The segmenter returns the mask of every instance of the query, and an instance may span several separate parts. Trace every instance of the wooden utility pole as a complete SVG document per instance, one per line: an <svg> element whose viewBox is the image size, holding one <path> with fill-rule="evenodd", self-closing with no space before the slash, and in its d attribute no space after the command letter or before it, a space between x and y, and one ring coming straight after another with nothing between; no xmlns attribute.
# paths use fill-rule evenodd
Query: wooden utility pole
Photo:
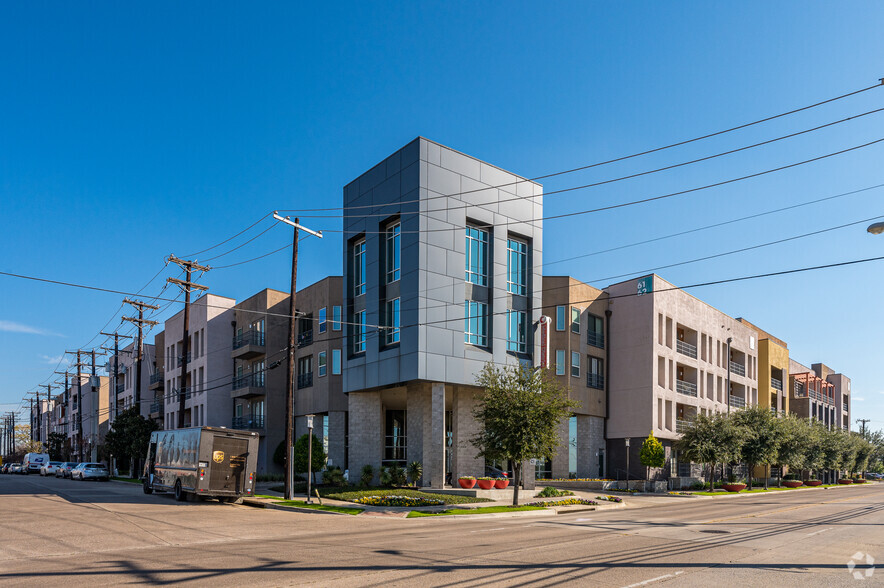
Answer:
<svg viewBox="0 0 884 588"><path fill-rule="evenodd" d="M183 334L181 362L181 384L179 390L178 428L185 428L185 413L187 394L190 389L187 370L189 358L189 322L191 295L192 290L205 291L209 290L207 286L197 284L192 281L192 274L194 270L202 272L210 271L210 267L197 264L193 261L182 260L170 254L168 261L178 265L186 272L186 281L174 278L167 278L167 283L172 283L181 287L185 294L185 302L183 322Z"/></svg>
<svg viewBox="0 0 884 588"><path fill-rule="evenodd" d="M864 438L865 436L865 429L866 423L870 422L870 419L857 419L856 421L857 423L861 423L861 429L862 427L861 434Z"/></svg>
<svg viewBox="0 0 884 588"><path fill-rule="evenodd" d="M51 398L52 384L45 384L41 385L47 388L46 402L47 412L50 410ZM42 429L42 409L38 409L41 415L40 418L40 422L38 430L40 433L40 439L38 439L42 441L44 431ZM49 432L48 427L50 418L47 421L46 440L48 445L48 436ZM37 395L38 399L38 405L39 403L39 391Z"/></svg>
<svg viewBox="0 0 884 588"><path fill-rule="evenodd" d="M131 336L121 335L116 331L113 333L108 333L100 332L101 335L110 336L114 336L114 346L112 350L109 348L101 347L109 352L113 351L114 357L114 364L113 379L114 383L113 387L113 391L111 395L111 407L110 414L113 418L110 420L115 420L117 413L117 403L116 392L118 384L119 370L119 338L132 338Z"/></svg>
<svg viewBox="0 0 884 588"><path fill-rule="evenodd" d="M293 486L294 466L293 462L294 410L294 384L296 337L296 292L298 253L299 230L303 230L322 239L321 231L317 232L301 226L297 217L293 221L288 217L280 217L275 210L273 214L275 219L290 225L294 227L291 279L289 325L288 359L287 366L286 401L285 458L285 475L284 492L286 500L293 500Z"/></svg>
<svg viewBox="0 0 884 588"><path fill-rule="evenodd" d="M159 306L148 304L142 301L135 301L125 298L124 303L130 304L138 310L138 318L122 316L122 320L131 322L137 325L138 332L137 336L136 355L135 391L134 398L134 404L141 414L141 383L143 350L143 325L153 326L157 325L158 321L148 320L144 318L144 309L147 308L154 310L158 310Z"/></svg>
<svg viewBox="0 0 884 588"><path fill-rule="evenodd" d="M82 355L91 352L93 355L93 374L94 372L94 350L84 350L78 349L74 351L67 351L64 353L76 354L77 359L76 364L74 364L77 383L78 406L76 423L77 429L77 438L78 458L81 462L84 459L82 419L83 407L82 379L83 374L81 368L86 365L82 361Z"/></svg>

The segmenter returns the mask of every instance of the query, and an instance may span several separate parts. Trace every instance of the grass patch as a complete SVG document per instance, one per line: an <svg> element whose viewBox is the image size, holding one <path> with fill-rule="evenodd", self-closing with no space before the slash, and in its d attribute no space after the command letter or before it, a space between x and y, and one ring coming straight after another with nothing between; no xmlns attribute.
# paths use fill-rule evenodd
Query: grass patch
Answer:
<svg viewBox="0 0 884 588"><path fill-rule="evenodd" d="M529 506L525 505L516 507L512 506L500 506L482 507L467 509L450 509L439 512L410 511L406 518L415 518L433 516L468 515L523 511L538 510L542 510L546 507L536 506Z"/></svg>
<svg viewBox="0 0 884 588"><path fill-rule="evenodd" d="M135 478L122 477L112 476L111 479L112 480L130 483L138 484L142 484L142 480Z"/></svg>
<svg viewBox="0 0 884 588"><path fill-rule="evenodd" d="M363 512L364 509L326 505L308 504L306 502L294 500L290 501L283 501L275 501L274 504L285 506L290 506L315 510L335 512L353 515L357 515Z"/></svg>
<svg viewBox="0 0 884 588"><path fill-rule="evenodd" d="M467 496L443 494L427 493L412 489L379 489L355 490L349 488L345 491L325 494L320 489L320 494L329 498L347 501L354 501L358 499L374 496L405 496L417 498L432 499L440 500L445 504L462 504L486 502L490 502L490 499L472 497Z"/></svg>
<svg viewBox="0 0 884 588"><path fill-rule="evenodd" d="M762 493L774 491L783 491L802 490L812 488L830 488L846 485L832 484L824 485L811 487L809 486L801 486L796 488L778 487L771 487L768 489L760 488L749 490L742 490L738 492L716 491L718 492L700 491L693 491L689 494L704 496L721 496L735 494Z"/></svg>

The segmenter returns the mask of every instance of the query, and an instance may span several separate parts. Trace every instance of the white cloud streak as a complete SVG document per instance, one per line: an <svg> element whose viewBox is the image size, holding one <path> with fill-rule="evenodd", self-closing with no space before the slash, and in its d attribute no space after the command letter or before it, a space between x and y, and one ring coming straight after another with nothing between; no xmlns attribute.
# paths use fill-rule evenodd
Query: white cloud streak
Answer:
<svg viewBox="0 0 884 588"><path fill-rule="evenodd" d="M14 333L61 337L63 335L43 329L7 320L0 320L0 331Z"/></svg>

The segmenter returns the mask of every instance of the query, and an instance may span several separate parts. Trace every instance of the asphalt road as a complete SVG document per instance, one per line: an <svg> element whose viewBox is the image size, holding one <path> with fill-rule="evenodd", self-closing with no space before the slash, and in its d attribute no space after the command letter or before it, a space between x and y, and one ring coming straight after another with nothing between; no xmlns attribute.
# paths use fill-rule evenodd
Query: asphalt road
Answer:
<svg viewBox="0 0 884 588"><path fill-rule="evenodd" d="M569 584L587 586L762 586L839 586L884 585L884 484L829 490L809 490L706 500L685 498L658 499L648 507L552 516L456 520L448 518L409 519L302 514L215 503L177 503L168 495L144 496L139 486L118 483L80 482L35 476L0 475L0 585L36 585L203 584L215 586L290 585L343 586L547 586ZM854 570L872 576L858 583L846 566L857 551L881 561L878 571L863 560Z"/></svg>

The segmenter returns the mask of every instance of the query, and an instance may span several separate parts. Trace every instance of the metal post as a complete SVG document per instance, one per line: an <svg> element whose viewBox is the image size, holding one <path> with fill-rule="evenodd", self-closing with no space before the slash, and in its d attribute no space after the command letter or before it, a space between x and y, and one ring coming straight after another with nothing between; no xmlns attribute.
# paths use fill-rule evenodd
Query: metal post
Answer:
<svg viewBox="0 0 884 588"><path fill-rule="evenodd" d="M630 473L629 469L630 453L630 438L625 438L626 456L626 488L628 491L629 485L629 481Z"/></svg>
<svg viewBox="0 0 884 588"><path fill-rule="evenodd" d="M308 432L308 469L307 492L307 504L311 504L312 478L312 450L313 428L313 421L314 415L310 414L311 415L306 415Z"/></svg>

